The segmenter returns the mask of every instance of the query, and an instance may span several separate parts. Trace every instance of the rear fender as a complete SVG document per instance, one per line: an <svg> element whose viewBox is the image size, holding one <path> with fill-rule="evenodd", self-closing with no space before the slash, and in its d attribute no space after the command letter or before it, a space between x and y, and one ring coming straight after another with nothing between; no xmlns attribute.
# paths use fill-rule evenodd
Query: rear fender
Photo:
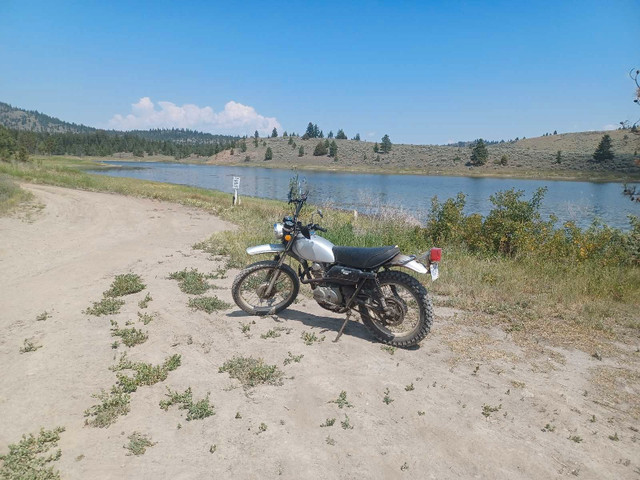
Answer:
<svg viewBox="0 0 640 480"><path fill-rule="evenodd" d="M266 244L264 245L254 246L246 249L247 254L252 255L266 254L277 253L281 253L285 251L285 245L281 244Z"/></svg>
<svg viewBox="0 0 640 480"><path fill-rule="evenodd" d="M384 266L398 266L402 267L407 268L421 274L426 274L429 270L420 262L416 261L415 256L410 256L402 254L398 254L388 262Z"/></svg>

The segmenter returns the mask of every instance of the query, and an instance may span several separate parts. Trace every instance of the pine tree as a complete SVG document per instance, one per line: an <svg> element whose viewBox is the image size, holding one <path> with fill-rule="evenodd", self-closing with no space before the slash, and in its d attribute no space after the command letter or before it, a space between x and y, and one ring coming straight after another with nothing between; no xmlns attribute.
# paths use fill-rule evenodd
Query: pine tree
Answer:
<svg viewBox="0 0 640 480"><path fill-rule="evenodd" d="M317 138L320 136L320 132L319 128L317 124L314 124L313 127L313 133L312 138Z"/></svg>
<svg viewBox="0 0 640 480"><path fill-rule="evenodd" d="M276 138L278 137L278 133L276 128L274 127L272 131L271 136L272 138Z"/></svg>
<svg viewBox="0 0 640 480"><path fill-rule="evenodd" d="M329 156L332 157L337 157L338 147L335 141L334 140L330 142L329 149Z"/></svg>
<svg viewBox="0 0 640 480"><path fill-rule="evenodd" d="M336 135L336 139L347 139L347 137L343 130L341 129L339 129Z"/></svg>
<svg viewBox="0 0 640 480"><path fill-rule="evenodd" d="M310 122L309 121L305 134L307 137L308 138L315 138L315 134L314 125Z"/></svg>
<svg viewBox="0 0 640 480"><path fill-rule="evenodd" d="M556 156L555 163L560 164L562 161L562 155L561 150L558 150Z"/></svg>
<svg viewBox="0 0 640 480"><path fill-rule="evenodd" d="M302 157L304 154L304 146L300 146L298 152L298 157Z"/></svg>
<svg viewBox="0 0 640 480"><path fill-rule="evenodd" d="M377 142L376 142L373 148L374 153L378 153L379 151L379 147Z"/></svg>
<svg viewBox="0 0 640 480"><path fill-rule="evenodd" d="M273 153L271 147L267 147L265 154L265 158L264 159L265 161L270 160L272 160L273 156Z"/></svg>
<svg viewBox="0 0 640 480"><path fill-rule="evenodd" d="M611 137L606 133L602 138L598 146L593 155L593 159L597 162L601 162L611 160L615 157L611 147Z"/></svg>
<svg viewBox="0 0 640 480"><path fill-rule="evenodd" d="M313 155L316 156L322 156L327 154L327 147L326 147L324 142L320 141L315 147Z"/></svg>
<svg viewBox="0 0 640 480"><path fill-rule="evenodd" d="M360 135L361 134L357 133L354 138L355 141L360 141Z"/></svg>
<svg viewBox="0 0 640 480"><path fill-rule="evenodd" d="M331 130L327 136L328 139L332 139L334 136L333 132Z"/></svg>
<svg viewBox="0 0 640 480"><path fill-rule="evenodd" d="M471 164L475 166L480 166L485 164L488 158L488 151L483 140L478 138L475 145L472 150L470 161Z"/></svg>
<svg viewBox="0 0 640 480"><path fill-rule="evenodd" d="M259 138L259 134L257 130L254 132L254 138L257 139Z"/></svg>
<svg viewBox="0 0 640 480"><path fill-rule="evenodd" d="M18 150L18 152L17 157L20 162L27 162L29 159L29 155L27 149L23 146L21 146Z"/></svg>
<svg viewBox="0 0 640 480"><path fill-rule="evenodd" d="M380 149L383 153L387 153L391 150L392 144L388 135L386 133L381 140L381 145Z"/></svg>
<svg viewBox="0 0 640 480"><path fill-rule="evenodd" d="M283 136L282 134L283 138L288 136L288 135L287 131L284 131Z"/></svg>

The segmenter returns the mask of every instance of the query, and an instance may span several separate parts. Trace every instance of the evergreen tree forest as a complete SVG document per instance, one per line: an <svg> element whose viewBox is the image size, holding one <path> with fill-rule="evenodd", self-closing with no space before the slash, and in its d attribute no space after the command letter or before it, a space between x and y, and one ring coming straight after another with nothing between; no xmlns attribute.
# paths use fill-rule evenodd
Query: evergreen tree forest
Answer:
<svg viewBox="0 0 640 480"><path fill-rule="evenodd" d="M23 147L29 154L50 155L98 156L108 156L118 153L131 153L137 156L160 154L182 159L191 155L210 156L234 147L239 140L237 137L214 135L180 129L121 132L98 130L85 133L54 133L27 131L7 128L0 125L0 158L8 159Z"/></svg>

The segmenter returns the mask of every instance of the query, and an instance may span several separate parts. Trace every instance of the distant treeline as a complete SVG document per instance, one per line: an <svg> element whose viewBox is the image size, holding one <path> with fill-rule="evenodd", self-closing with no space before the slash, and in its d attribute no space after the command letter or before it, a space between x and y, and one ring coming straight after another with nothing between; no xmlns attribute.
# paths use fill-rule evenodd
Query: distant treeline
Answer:
<svg viewBox="0 0 640 480"><path fill-rule="evenodd" d="M178 159L185 158L191 155L212 156L224 150L233 148L239 137L213 135L181 129L141 131L123 133L112 131L97 130L85 133L55 133L37 132L12 129L0 126L0 158L7 159L20 152L31 154L89 156L108 156L118 153L131 153L135 156L143 157L145 153L149 155L160 154L174 157Z"/></svg>

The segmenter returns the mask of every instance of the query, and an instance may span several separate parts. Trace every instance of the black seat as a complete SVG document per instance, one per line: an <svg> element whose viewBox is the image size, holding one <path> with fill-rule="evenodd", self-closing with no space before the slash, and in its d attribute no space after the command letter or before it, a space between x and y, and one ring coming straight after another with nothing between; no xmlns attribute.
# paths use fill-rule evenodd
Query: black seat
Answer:
<svg viewBox="0 0 640 480"><path fill-rule="evenodd" d="M333 252L337 263L346 266L361 269L372 269L380 266L395 256L400 253L399 247L395 246L376 247L370 248L333 246Z"/></svg>

